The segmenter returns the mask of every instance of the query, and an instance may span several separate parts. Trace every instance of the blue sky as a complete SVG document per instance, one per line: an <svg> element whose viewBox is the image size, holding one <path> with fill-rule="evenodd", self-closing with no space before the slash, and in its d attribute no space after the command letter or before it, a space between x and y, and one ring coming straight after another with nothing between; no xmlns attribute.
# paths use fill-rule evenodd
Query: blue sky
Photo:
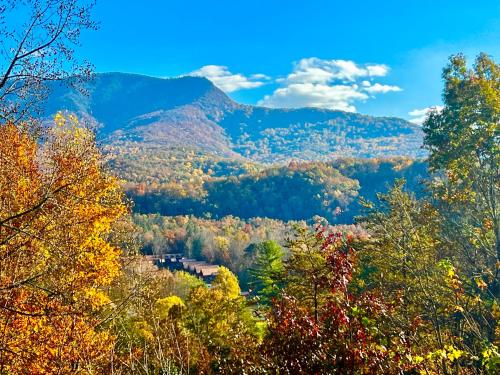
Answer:
<svg viewBox="0 0 500 375"><path fill-rule="evenodd" d="M172 77L189 74L205 75L241 103L291 107L308 106L341 109L374 115L395 116L414 119L421 117L422 109L440 104L442 84L440 77L442 68L451 54L461 52L472 58L483 50L497 59L500 54L500 2L485 0L472 1L456 0L382 1L292 0L242 1L146 0L138 1L98 0L94 13L95 19L101 23L100 31L84 33L79 54L92 62L98 72L121 71L161 77Z"/></svg>

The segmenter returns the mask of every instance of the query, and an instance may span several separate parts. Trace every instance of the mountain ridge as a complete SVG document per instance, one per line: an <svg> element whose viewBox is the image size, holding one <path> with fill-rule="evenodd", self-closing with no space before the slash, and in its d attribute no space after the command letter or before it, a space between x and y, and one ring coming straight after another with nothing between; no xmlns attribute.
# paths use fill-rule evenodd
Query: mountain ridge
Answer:
<svg viewBox="0 0 500 375"><path fill-rule="evenodd" d="M63 83L52 83L50 95L44 109L43 117L48 118L60 110L74 112L80 117L96 124L98 136L105 144L126 146L130 142L146 147L189 147L220 155L238 156L265 163L294 159L303 160L323 160L347 155L359 157L402 156L418 157L424 155L421 149L422 133L420 127L395 117L377 117L335 110L315 108L269 108L236 103L206 78L185 76L177 78L159 78L130 73L97 73L93 80L82 84L87 96Z"/></svg>

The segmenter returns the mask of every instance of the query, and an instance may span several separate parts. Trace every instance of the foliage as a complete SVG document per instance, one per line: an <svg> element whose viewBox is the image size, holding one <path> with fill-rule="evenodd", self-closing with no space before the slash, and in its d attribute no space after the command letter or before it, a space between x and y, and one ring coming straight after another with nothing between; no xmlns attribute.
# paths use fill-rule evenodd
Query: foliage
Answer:
<svg viewBox="0 0 500 375"><path fill-rule="evenodd" d="M196 169L183 178L192 184L187 188L178 183L170 183L154 192L144 192L139 194L130 191L138 212L158 212L165 215L192 214L199 216L206 214L216 217L232 215L247 219L254 217L268 217L287 221L309 219L316 215L327 217L333 221L337 212L345 209L356 198L358 186L356 182L343 176L331 167L321 163L310 163L304 164L292 163L286 167L275 167L252 173L219 177L204 176L200 169ZM303 204L305 196L309 204Z"/></svg>
<svg viewBox="0 0 500 375"><path fill-rule="evenodd" d="M206 185L207 194L208 210L217 216L234 215L244 218L259 217L269 217L287 221L309 219L316 215L323 216L334 222L336 212L343 210L354 200L357 195L358 183L343 176L337 171L323 163L296 163L292 162L286 167L269 168L255 175L243 175L236 178L231 177L222 181L214 181Z"/></svg>
<svg viewBox="0 0 500 375"><path fill-rule="evenodd" d="M147 151L143 149L130 148L125 152L113 151L110 155L110 167L125 180L124 187L135 203L135 211L143 213L159 213L170 216L191 214L200 217L208 216L218 218L228 215L233 215L243 218L266 217L284 220L309 220L315 215L323 216L333 223L353 223L354 217L361 214L361 208L358 202L358 196L374 200L376 191L385 192L396 179L404 177L408 179L408 190L421 191L421 180L427 176L426 163L405 158L377 159L361 159L345 158L323 163L319 162L305 163L291 162L286 166L264 166L232 159L216 158L210 154L178 149Z"/></svg>
<svg viewBox="0 0 500 375"><path fill-rule="evenodd" d="M222 264L238 274L241 282L246 286L248 271L254 261L255 251L255 244L272 239L280 243L284 243L286 235L292 229L291 224L275 220L260 218L245 220L230 216L217 220L202 219L184 216L168 217L157 215L143 215L135 214L134 221L137 225L137 234L144 251L149 254L176 253L184 254L186 257L206 260L211 263Z"/></svg>
<svg viewBox="0 0 500 375"><path fill-rule="evenodd" d="M481 53L477 58L473 69L468 69L465 58L461 55L452 56L449 65L444 69L443 76L445 83L443 95L445 105L443 111L432 113L424 124L425 138L425 145L430 151L429 161L431 169L438 174L433 184L433 191L440 203L440 210L448 224L444 229L444 236L458 236L462 239L456 241L461 256L469 260L459 266L467 274L481 279L488 287L493 296L498 298L500 294L500 168L500 66L486 55Z"/></svg>
<svg viewBox="0 0 500 375"><path fill-rule="evenodd" d="M115 296L123 295L128 296L128 302L123 310L110 322L118 339L115 348L114 371L119 374L177 373L181 374L202 373L240 373L253 366L258 362L258 333L256 322L246 305L245 299L241 296L237 278L227 269L223 267L210 288L183 272L170 273L164 270L156 270L139 259L129 264L119 286L115 287Z"/></svg>
<svg viewBox="0 0 500 375"><path fill-rule="evenodd" d="M258 331L255 320L246 305L245 298L240 295L240 290L236 276L222 266L220 271L210 288L202 287L194 289L189 298L190 309L187 324L189 329L202 339L212 357L211 367L215 372L230 373L240 373L248 366L253 366L258 357L257 347L257 339Z"/></svg>
<svg viewBox="0 0 500 375"><path fill-rule="evenodd" d="M441 237L442 219L437 210L425 200L419 201L410 194L403 191L403 181L400 181L388 194L379 196L382 207L371 212L365 220L371 238L364 243L363 255L365 262L364 280L367 284L379 288L386 297L401 299L401 309L398 314L394 314L392 324L405 331L418 326L412 339L418 344L420 353L427 353L421 364L427 371L437 371L446 373L468 367L472 358L477 358L483 347L484 321L493 322L492 316L485 311L480 299L468 297L464 292L463 275L457 274L457 269L451 260L456 258L455 247L451 239ZM434 356L446 352L451 348L461 354L451 360L442 359L440 363L435 361Z"/></svg>
<svg viewBox="0 0 500 375"><path fill-rule="evenodd" d="M389 323L392 315L397 308L397 301L387 302L376 292L368 291L357 293L352 289L353 279L357 265L356 254L352 247L352 236L337 233L329 233L320 228L315 232L299 229L297 238L292 242L292 255L285 264L286 280L287 284L281 297L274 301L269 318L269 332L264 342L264 349L272 371L297 374L320 373L384 373L399 373L418 367L411 363L411 354L408 332L402 332ZM310 294L313 301L303 298Z"/></svg>
<svg viewBox="0 0 500 375"><path fill-rule="evenodd" d="M99 313L110 301L103 288L111 283L119 273L119 249L108 240L113 224L127 212L117 180L103 171L99 153L92 133L78 125L75 118L58 115L55 126L49 128L43 140L36 138L28 131L9 122L1 124L0 162L0 320L2 327L0 338L0 372L15 373L67 373L73 370L94 372L106 364L113 340L109 332L95 328L99 321Z"/></svg>
<svg viewBox="0 0 500 375"><path fill-rule="evenodd" d="M234 215L244 218L259 217L267 217L285 220L309 220L315 215L323 216L333 222L344 223L352 223L354 217L362 213L356 199L358 194L365 198L373 199L375 190L385 192L397 178L406 177L410 179L409 190L418 191L422 179L426 176L425 163L411 161L407 159L360 160L355 159L343 159L328 163L291 163L286 167L274 167L243 174L229 170L225 172L231 174L218 177L205 175L195 169L184 169L184 164L172 166L172 170L180 175L166 177L170 182L160 185L155 182L148 182L149 191L141 187L147 185L141 182L137 185L126 184L129 194L135 202L135 211L147 213L159 212L165 215L193 214L199 217L206 215L221 217L227 215Z"/></svg>
<svg viewBox="0 0 500 375"><path fill-rule="evenodd" d="M420 197L426 195L424 181L429 178L428 167L427 161L423 160L400 157L401 158L375 158L367 159L345 158L338 158L328 163L343 175L347 177L358 181L359 187L358 194L361 199L357 199L348 206L348 210L340 213L337 217L337 222L342 223L349 223L354 221L355 217L364 214L362 200L374 201L377 197L377 193L386 193L398 179L405 179L406 183L405 188Z"/></svg>
<svg viewBox="0 0 500 375"><path fill-rule="evenodd" d="M170 195L172 203L169 209L171 215L175 215L175 199L190 199L197 200L207 195L203 186L205 182L231 175L235 176L256 171L262 168L259 165L242 159L219 156L210 153L198 151L188 147L147 147L132 143L126 143L118 145L105 146L109 165L125 182L124 189L128 191L140 201L140 197L147 194ZM149 210L159 212L159 208L150 208ZM185 208L180 214L187 213ZM156 202L149 202L150 205ZM145 206L144 210L148 210Z"/></svg>
<svg viewBox="0 0 500 375"><path fill-rule="evenodd" d="M500 89L500 67L485 54L479 54L472 69L468 69L465 58L461 55L451 56L449 65L443 71L444 86L443 97L445 106L441 112L433 111L424 124L424 145L430 152L429 158L430 170L436 174L430 184L441 224L439 238L448 239L453 253L449 261L462 282L464 305L457 322L465 320L471 329L457 332L465 347L464 351L475 360L482 359L484 368L491 372L498 369L497 353L498 339L498 307L500 292L500 222L498 212L500 201L500 177L499 173L500 155L499 139Z"/></svg>
<svg viewBox="0 0 500 375"><path fill-rule="evenodd" d="M284 252L278 243L272 240L269 240L256 244L254 248L255 258L254 262L250 271L251 278L249 283L252 288L254 288L254 292L258 295L260 300L264 305L268 305L280 292L282 287L283 265Z"/></svg>

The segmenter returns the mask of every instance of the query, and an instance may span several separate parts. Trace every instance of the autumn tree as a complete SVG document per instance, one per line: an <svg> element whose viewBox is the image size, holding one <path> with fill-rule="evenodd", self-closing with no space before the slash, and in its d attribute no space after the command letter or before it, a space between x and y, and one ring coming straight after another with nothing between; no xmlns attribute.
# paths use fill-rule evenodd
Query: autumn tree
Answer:
<svg viewBox="0 0 500 375"><path fill-rule="evenodd" d="M122 307L113 311L114 315L107 325L117 338L113 350L112 367L115 374L135 374L168 373L185 374L206 372L209 367L210 357L200 338L190 333L185 327L187 313L186 300L192 290L202 286L203 282L194 276L184 272L177 272L173 274L166 270L159 270L140 256L124 266L122 274L112 286L112 298Z"/></svg>
<svg viewBox="0 0 500 375"><path fill-rule="evenodd" d="M442 236L444 221L438 210L427 199L417 200L414 195L404 190L404 181L400 181L386 194L379 194L379 206L368 205L370 209L364 223L370 235L363 243L361 254L364 261L364 271L362 277L368 288L378 288L383 294L391 299L400 298L400 308L392 317L391 324L405 332L414 331L411 339L414 350L419 353L422 360L420 364L426 371L443 373L466 372L475 368L474 358L480 358L484 348L483 344L489 340L485 323L494 325L494 318L483 305L478 295L468 296L464 290L464 283L466 279L454 262L456 245L449 238Z"/></svg>
<svg viewBox="0 0 500 375"><path fill-rule="evenodd" d="M325 257L322 251L322 246L324 239L321 235L318 235L307 227L297 226L293 237L287 241L287 247L291 253L284 269L284 282L287 288L287 292L304 302L310 307L315 322L318 321L319 308L322 302L324 295L328 293L328 289L325 282L331 276L331 270L327 266Z"/></svg>
<svg viewBox="0 0 500 375"><path fill-rule="evenodd" d="M442 111L433 111L423 125L425 135L424 144L430 153L429 160L431 171L437 174L433 187L433 191L439 199L442 211L448 225L447 234L460 237L456 242L463 261L461 268L469 275L479 278L488 285L488 289L497 299L500 295L500 126L500 66L484 53L477 57L472 69L468 68L464 55L451 56L449 65L443 70L444 88L443 95L444 107Z"/></svg>
<svg viewBox="0 0 500 375"><path fill-rule="evenodd" d="M479 300L490 319L483 319L483 314L477 315L475 321L479 324L484 343L495 355L497 366L500 366L498 351L500 329L498 325L500 289L500 73L500 66L486 54L480 54L471 68L463 55L452 56L448 65L443 72L444 86L443 95L444 109L432 112L424 123L424 145L429 151L429 162L434 178L430 185L437 207L442 218L442 230L440 237L450 239L454 253L452 258L453 264L463 277L464 293L473 300Z"/></svg>
<svg viewBox="0 0 500 375"><path fill-rule="evenodd" d="M99 328L100 312L110 301L103 287L108 286L120 272L118 260L121 250L112 244L109 237L112 227L126 212L118 181L103 170L101 158L92 133L77 123L76 118L57 115L55 126L50 127L43 139L35 138L27 128L8 122L0 124L0 259L0 373L67 373L74 371L100 372L108 360L113 339L107 331Z"/></svg>
<svg viewBox="0 0 500 375"><path fill-rule="evenodd" d="M260 356L258 350L258 325L247 306L245 298L240 295L241 291L236 276L224 267L220 267L217 275L210 288L204 286L193 289L187 301L187 319L186 326L195 336L201 340L206 347L210 356L209 362L211 371L218 373L247 373L258 366Z"/></svg>
<svg viewBox="0 0 500 375"><path fill-rule="evenodd" d="M321 227L316 232L301 230L292 245L303 249L301 266L314 270L303 274L304 281L296 286L289 286L297 282L298 274L294 271L300 266L292 264L297 258L292 255L285 263L285 271L292 269L294 273L284 273L291 277L281 295L273 301L268 320L268 333L264 340L263 351L270 373L303 374L319 373L362 374L399 374L407 370L418 369L418 365L413 362L408 334L391 325L391 316L398 308L400 299L386 300L376 291L358 291L355 278L358 265L357 254L353 247L353 237L337 232L330 232ZM312 298L305 299L305 289ZM307 259L313 260L315 265L307 264ZM309 282L309 287L304 289Z"/></svg>

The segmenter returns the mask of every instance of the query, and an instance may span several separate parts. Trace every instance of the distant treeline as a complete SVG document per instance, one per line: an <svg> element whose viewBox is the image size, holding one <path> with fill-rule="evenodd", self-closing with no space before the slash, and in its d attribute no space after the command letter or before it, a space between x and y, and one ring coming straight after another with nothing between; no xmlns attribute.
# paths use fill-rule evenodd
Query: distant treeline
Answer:
<svg viewBox="0 0 500 375"><path fill-rule="evenodd" d="M385 192L394 184L395 180L403 178L407 181L407 189L419 195L423 188L421 181L427 177L426 165L425 161L402 158L380 159L366 159L344 158L329 162L291 162L286 166L275 166L245 173L209 178L200 182L199 189L192 189L193 194L187 194L175 184L170 183L150 190L147 185L141 188L134 187L127 190L134 203L134 211L140 213L158 213L169 216L180 215L220 218L230 214L245 219L255 217L265 217L287 221L292 220L308 220L315 216L322 216L332 223L352 223L355 217L361 213L360 197L370 201L376 200L376 192Z"/></svg>

